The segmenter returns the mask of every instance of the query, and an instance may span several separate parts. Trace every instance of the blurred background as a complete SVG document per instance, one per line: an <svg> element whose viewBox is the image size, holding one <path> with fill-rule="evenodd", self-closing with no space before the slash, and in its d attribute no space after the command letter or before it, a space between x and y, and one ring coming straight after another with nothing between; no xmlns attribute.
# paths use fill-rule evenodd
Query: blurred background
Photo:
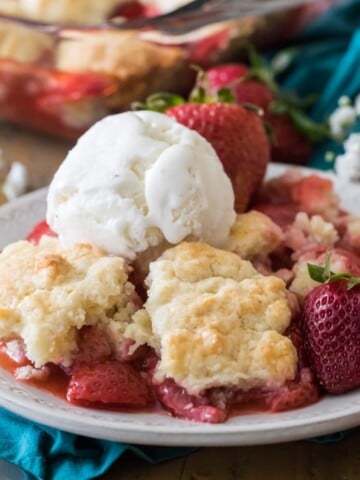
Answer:
<svg viewBox="0 0 360 480"><path fill-rule="evenodd" d="M172 18L167 28L159 28L152 20L189 3L184 0L7 0L0 0L0 147L2 151L0 178L5 181L12 163L19 162L10 179L13 185L0 195L3 202L25 191L46 185L60 162L76 139L95 122L108 114L125 110L135 101L141 101L154 92L169 91L184 94L188 93L194 82L195 72L189 65L196 64L205 69L224 62L246 61L246 45L250 42L263 53L286 48L298 34L339 4L342 0L318 0L299 2L289 0L280 10L262 14L261 9L254 14L235 15L230 20L206 23L199 28L174 35L172 30L181 14ZM234 4L252 4L241 0L236 0ZM258 2L272 4L271 0Z"/></svg>

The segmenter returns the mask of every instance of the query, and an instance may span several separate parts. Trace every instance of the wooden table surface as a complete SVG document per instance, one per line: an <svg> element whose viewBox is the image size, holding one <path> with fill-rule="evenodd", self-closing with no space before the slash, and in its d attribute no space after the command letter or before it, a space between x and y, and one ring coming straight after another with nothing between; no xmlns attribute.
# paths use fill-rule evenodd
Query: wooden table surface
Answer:
<svg viewBox="0 0 360 480"><path fill-rule="evenodd" d="M185 457L153 466L131 454L126 454L100 479L105 480L274 480L360 480L360 427L348 433L343 440L332 443L322 444L306 441L266 446L221 448L203 448ZM71 146L71 142L66 142L45 137L5 124L0 124L0 147L3 151L4 159L10 162L17 160L26 164L29 169L31 190L47 185L56 169Z"/></svg>

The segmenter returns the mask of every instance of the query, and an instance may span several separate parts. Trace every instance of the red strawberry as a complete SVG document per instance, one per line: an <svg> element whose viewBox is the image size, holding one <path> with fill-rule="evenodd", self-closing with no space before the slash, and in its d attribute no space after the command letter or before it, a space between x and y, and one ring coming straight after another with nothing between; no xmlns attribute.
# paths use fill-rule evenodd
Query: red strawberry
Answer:
<svg viewBox="0 0 360 480"><path fill-rule="evenodd" d="M133 407L145 407L153 402L153 398L150 389L138 371L129 365L115 361L105 361L105 362L80 366L71 376L66 395L68 401L76 401L84 404L93 403L108 404Z"/></svg>
<svg viewBox="0 0 360 480"><path fill-rule="evenodd" d="M57 235L56 233L52 231L46 221L41 221L34 227L26 238L26 240L27 240L35 245L37 245L39 242L42 236L46 235L49 236L56 237Z"/></svg>
<svg viewBox="0 0 360 480"><path fill-rule="evenodd" d="M291 194L292 202L298 205L304 211L310 215L318 214L322 215L326 218L332 217L337 214L339 209L338 207L339 201L334 189L332 180L315 175L309 175L300 178L299 180L292 185Z"/></svg>
<svg viewBox="0 0 360 480"><path fill-rule="evenodd" d="M217 406L210 405L206 397L196 396L188 394L186 390L175 383L175 381L171 379L166 379L164 382L154 385L158 398L165 408L178 417L205 423L221 423L225 421L227 414L225 410Z"/></svg>
<svg viewBox="0 0 360 480"><path fill-rule="evenodd" d="M252 75L252 69L242 64L225 64L209 69L206 73L212 91L216 91L225 87L230 88L233 93L238 104L251 103L256 105L263 109L266 113L265 117L272 129L273 133L273 141L271 147L271 161L296 164L307 164L311 153L311 146L306 136L295 127L290 116L285 114L270 114L269 107L272 101L276 99L276 96L268 85L259 81L245 77Z"/></svg>
<svg viewBox="0 0 360 480"><path fill-rule="evenodd" d="M93 325L95 326L85 326L80 329L78 333L77 340L78 351L75 358L74 368L82 364L88 364L106 360L111 356L112 350L109 339L99 326Z"/></svg>
<svg viewBox="0 0 360 480"><path fill-rule="evenodd" d="M111 12L110 17L123 17L129 20L131 20L147 16L147 10L145 6L140 2L136 0L130 0L124 3L119 6L113 11Z"/></svg>
<svg viewBox="0 0 360 480"><path fill-rule="evenodd" d="M288 217L291 224L291 213L295 216L297 212L302 211L311 216L317 214L321 215L326 219L332 220L339 215L339 200L333 188L333 182L329 179L314 174L304 176L295 170L290 170L281 176L271 179L264 184L257 196L256 205L252 207L257 209L269 216L276 222L276 217Z"/></svg>
<svg viewBox="0 0 360 480"><path fill-rule="evenodd" d="M336 275L329 271L330 259L328 255L325 268L309 264L309 271L312 278L318 281L328 279L328 283L320 285L312 290L304 300L303 323L306 348L311 366L317 377L321 386L330 393L341 393L360 387L360 280L348 274L342 274Z"/></svg>
<svg viewBox="0 0 360 480"><path fill-rule="evenodd" d="M296 381L289 382L276 393L270 400L270 408L272 412L276 412L285 411L306 406L316 402L319 397L319 392L312 375L311 371L307 368L302 368L299 377Z"/></svg>
<svg viewBox="0 0 360 480"><path fill-rule="evenodd" d="M197 131L211 143L223 164L225 170L232 182L235 195L235 208L238 213L244 211L253 195L261 185L269 159L269 144L262 121L257 114L238 105L219 103L186 103L167 109L166 113L182 124Z"/></svg>
<svg viewBox="0 0 360 480"><path fill-rule="evenodd" d="M270 103L274 98L274 95L268 86L255 80L247 79L244 77L251 72L250 68L242 64L224 64L212 68L207 71L206 74L209 81L211 90L215 91L215 92L224 87L230 88L233 93L238 104L251 103L256 105L265 110L267 110Z"/></svg>
<svg viewBox="0 0 360 480"><path fill-rule="evenodd" d="M283 228L293 223L298 212L299 212L299 208L295 205L291 204L287 205L279 205L268 203L261 203L253 206L254 209L259 211L268 216L271 220L282 228Z"/></svg>
<svg viewBox="0 0 360 480"><path fill-rule="evenodd" d="M311 145L306 136L295 128L290 117L285 114L278 115L266 113L265 118L271 126L273 139L271 149L271 159L275 162L288 163L300 165L304 165L308 163L311 153Z"/></svg>

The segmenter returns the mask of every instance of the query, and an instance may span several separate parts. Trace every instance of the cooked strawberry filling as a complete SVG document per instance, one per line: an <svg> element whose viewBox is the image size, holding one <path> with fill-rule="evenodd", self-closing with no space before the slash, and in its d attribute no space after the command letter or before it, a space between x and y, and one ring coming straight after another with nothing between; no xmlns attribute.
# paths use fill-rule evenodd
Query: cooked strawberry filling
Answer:
<svg viewBox="0 0 360 480"><path fill-rule="evenodd" d="M68 401L87 406L105 406L142 409L159 404L173 416L207 423L222 423L232 414L259 411L277 412L306 406L318 401L322 391L330 393L341 393L360 387L360 306L360 259L358 255L359 222L356 218L341 212L329 182L313 175L303 178L291 173L265 183L257 206L265 215L253 211L238 216L232 232L227 252L199 244L185 243L166 251L152 266L143 303L134 291L128 291L123 304L113 304L106 313L107 319L105 323L86 324L77 329L74 355L70 364L50 361L40 366L28 360L25 342L20 336L13 335L0 341L2 363L5 354L11 363L11 370L17 379L35 382L45 388L48 382L62 371L61 385L65 385L62 393ZM37 246L44 235L54 236L46 222L40 222L27 237L29 241ZM240 371L239 381L232 381ZM252 322L255 317L257 322L254 330ZM137 276L135 262L133 278ZM239 348L239 358L233 353ZM118 323L125 315L127 321ZM230 343L235 336L239 341Z"/></svg>

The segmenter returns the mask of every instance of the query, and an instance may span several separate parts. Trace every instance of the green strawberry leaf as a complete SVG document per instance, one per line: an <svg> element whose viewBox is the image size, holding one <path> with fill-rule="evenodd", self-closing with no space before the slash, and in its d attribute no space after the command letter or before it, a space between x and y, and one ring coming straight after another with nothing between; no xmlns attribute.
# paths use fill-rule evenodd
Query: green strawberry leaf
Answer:
<svg viewBox="0 0 360 480"><path fill-rule="evenodd" d="M189 101L192 103L206 103L207 95L206 89L202 86L200 84L196 84L194 88L191 92L189 96Z"/></svg>
<svg viewBox="0 0 360 480"><path fill-rule="evenodd" d="M246 48L247 54L249 61L250 64L253 69L264 69L272 71L271 70L268 64L265 60L257 51L253 45L249 42L247 42L245 46Z"/></svg>
<svg viewBox="0 0 360 480"><path fill-rule="evenodd" d="M230 88L222 88L217 91L216 98L220 103L231 103L229 104L235 103L235 96L231 90Z"/></svg>
<svg viewBox="0 0 360 480"><path fill-rule="evenodd" d="M276 99L269 105L269 111L277 115L286 114L290 116L295 127L302 133L312 142L318 142L326 138L331 138L330 130L326 124L314 122L304 111L312 106L318 98L318 95L311 95L301 98L292 93L282 91L276 81L276 75L288 67L294 57L297 53L296 49L292 49L284 50L274 57L270 64L264 59L261 56L251 44L247 44L246 48L251 69L244 78L247 79L253 79L265 84L271 90Z"/></svg>
<svg viewBox="0 0 360 480"><path fill-rule="evenodd" d="M320 283L324 283L324 271L325 271L324 267L320 266L321 265L311 264L309 263L307 266L310 277L315 281Z"/></svg>
<svg viewBox="0 0 360 480"><path fill-rule="evenodd" d="M149 110L158 112L162 113L172 107L183 104L185 103L185 99L179 95L171 93L165 92L161 92L150 95L145 102L133 102L131 106L133 110Z"/></svg>
<svg viewBox="0 0 360 480"><path fill-rule="evenodd" d="M317 142L322 140L331 136L329 128L325 123L319 123L315 122L300 109L292 106L288 103L282 99L278 99L271 102L269 106L269 111L274 114L280 115L282 114L286 114L290 116L292 120L295 127L306 136L309 140L313 142Z"/></svg>
<svg viewBox="0 0 360 480"><path fill-rule="evenodd" d="M330 267L331 256L330 254L326 254L324 266L313 264L308 263L307 266L310 277L315 281L321 283L331 283L342 280L347 280L347 289L349 290L358 285L360 285L360 277L356 277L351 274L347 272L343 272L337 273L332 272Z"/></svg>

